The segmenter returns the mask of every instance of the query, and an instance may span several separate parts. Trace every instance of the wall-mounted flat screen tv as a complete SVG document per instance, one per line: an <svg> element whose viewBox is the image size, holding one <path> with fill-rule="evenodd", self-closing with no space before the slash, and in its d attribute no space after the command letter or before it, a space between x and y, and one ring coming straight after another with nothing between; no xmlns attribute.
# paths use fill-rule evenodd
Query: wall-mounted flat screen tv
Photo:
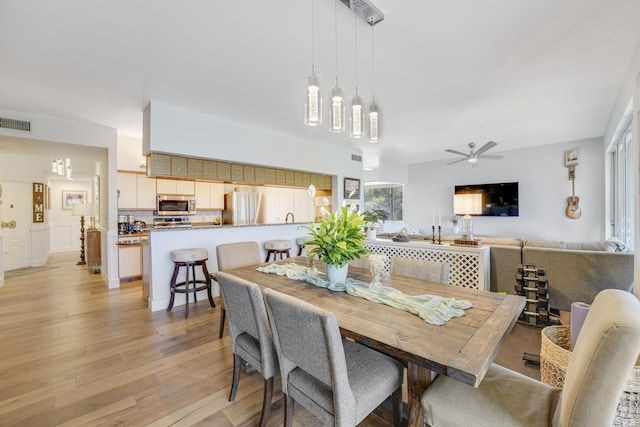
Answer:
<svg viewBox="0 0 640 427"><path fill-rule="evenodd" d="M476 184L470 185L459 185L455 186L455 194L478 194L482 195L482 213L475 215L482 216L519 216L519 205L518 182L511 182L507 183Z"/></svg>

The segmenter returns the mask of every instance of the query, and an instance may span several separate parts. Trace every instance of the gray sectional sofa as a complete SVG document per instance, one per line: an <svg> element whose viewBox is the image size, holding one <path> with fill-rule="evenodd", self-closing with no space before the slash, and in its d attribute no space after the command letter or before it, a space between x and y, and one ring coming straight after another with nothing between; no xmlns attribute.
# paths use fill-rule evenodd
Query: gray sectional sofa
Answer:
<svg viewBox="0 0 640 427"><path fill-rule="evenodd" d="M563 242L547 240L526 240L515 238L475 237L490 247L490 290L515 294L515 280L519 264L534 265L545 269L549 287L549 300L551 308L570 311L571 302L580 302L591 303L597 293L606 288L614 288L633 292L633 275L634 261L632 252L625 252L623 246L612 241L600 242ZM459 236L446 236L441 239L445 242L450 242ZM410 236L415 239L424 239L431 240L431 236Z"/></svg>

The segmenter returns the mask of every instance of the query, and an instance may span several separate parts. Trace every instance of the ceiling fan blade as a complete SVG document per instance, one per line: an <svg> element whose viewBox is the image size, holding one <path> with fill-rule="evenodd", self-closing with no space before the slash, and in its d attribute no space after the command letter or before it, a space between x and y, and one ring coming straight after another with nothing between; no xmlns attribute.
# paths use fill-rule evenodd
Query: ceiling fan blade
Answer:
<svg viewBox="0 0 640 427"><path fill-rule="evenodd" d="M483 156L478 156L479 158L486 159L501 159L505 157L502 155L481 155Z"/></svg>
<svg viewBox="0 0 640 427"><path fill-rule="evenodd" d="M450 149L448 149L444 151L455 154L460 155L467 157L469 157L469 154L454 150Z"/></svg>
<svg viewBox="0 0 640 427"><path fill-rule="evenodd" d="M466 158L461 159L457 160L447 163L449 165L464 161L465 161L469 160Z"/></svg>
<svg viewBox="0 0 640 427"><path fill-rule="evenodd" d="M493 141L489 141L475 152L476 156L478 156L492 148L496 146L498 144Z"/></svg>

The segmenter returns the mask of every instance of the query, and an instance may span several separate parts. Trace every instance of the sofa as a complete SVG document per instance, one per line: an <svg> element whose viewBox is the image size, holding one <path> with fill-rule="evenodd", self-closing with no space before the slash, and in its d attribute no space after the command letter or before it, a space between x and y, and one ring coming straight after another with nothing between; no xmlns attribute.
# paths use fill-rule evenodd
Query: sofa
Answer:
<svg viewBox="0 0 640 427"><path fill-rule="evenodd" d="M503 292L515 295L515 283L518 265L533 265L545 269L549 288L549 302L552 309L570 311L572 302L580 302L591 303L597 293L603 289L612 288L633 292L634 261L632 252L626 252L624 246L614 241L592 242L564 242L549 240L525 240L517 238L503 238L476 236L483 244L490 246L490 289L495 292ZM431 240L431 236L409 234L411 239ZM449 243L460 236L442 236L442 242Z"/></svg>

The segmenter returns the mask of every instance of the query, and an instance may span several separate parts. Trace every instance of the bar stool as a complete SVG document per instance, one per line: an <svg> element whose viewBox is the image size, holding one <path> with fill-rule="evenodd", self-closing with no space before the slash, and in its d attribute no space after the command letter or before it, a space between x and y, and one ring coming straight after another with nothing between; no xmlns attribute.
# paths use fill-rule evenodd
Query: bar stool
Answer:
<svg viewBox="0 0 640 427"><path fill-rule="evenodd" d="M206 261L208 258L208 250L201 248L189 248L187 249L181 249L173 250L170 255L171 259L174 263L174 269L170 284L170 292L171 292L169 305L166 311L171 311L173 307L175 295L177 293L184 293L186 297L185 319L189 317L189 294L193 294L194 299L194 303L197 302L196 292L207 289L209 302L212 307L216 307L212 297L211 284L211 279L206 266ZM185 282L175 283L181 267L186 267L186 273ZM196 279L195 266L201 266L204 279Z"/></svg>
<svg viewBox="0 0 640 427"><path fill-rule="evenodd" d="M309 236L304 236L296 238L296 244L298 245L298 249L297 256L301 256L304 249L303 245L309 238Z"/></svg>
<svg viewBox="0 0 640 427"><path fill-rule="evenodd" d="M284 255L286 255L286 258L290 258L289 250L291 249L291 242L288 240L269 240L264 242L264 247L267 252L265 262L268 262L273 253L273 261L277 260L278 254L280 255L280 259L284 259Z"/></svg>

